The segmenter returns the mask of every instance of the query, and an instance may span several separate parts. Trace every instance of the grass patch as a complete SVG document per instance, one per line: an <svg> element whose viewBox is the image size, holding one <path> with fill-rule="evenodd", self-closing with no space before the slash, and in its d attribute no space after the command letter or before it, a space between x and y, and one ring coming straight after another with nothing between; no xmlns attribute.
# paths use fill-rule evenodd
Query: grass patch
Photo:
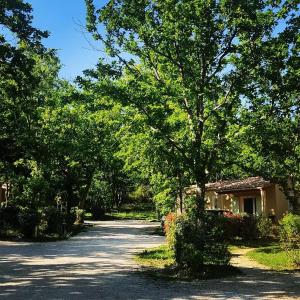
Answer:
<svg viewBox="0 0 300 300"><path fill-rule="evenodd" d="M229 249L231 251L239 249L253 248L257 248L264 247L275 246L279 244L276 241L272 240L247 240L237 239L230 242Z"/></svg>
<svg viewBox="0 0 300 300"><path fill-rule="evenodd" d="M87 220L92 220L93 218L93 217L92 213L88 212L87 211L84 215L84 219Z"/></svg>
<svg viewBox="0 0 300 300"><path fill-rule="evenodd" d="M147 267L161 268L160 269L171 266L175 263L174 258L174 253L166 246L168 245L163 245L161 246L145 250L135 256L135 260L142 266Z"/></svg>
<svg viewBox="0 0 300 300"><path fill-rule="evenodd" d="M278 241L272 240L236 240L232 241L229 247L230 251L234 251L238 249L256 248L253 250L249 251L246 255L257 262L270 268L277 271L290 270L298 270L293 265L290 260L285 251L281 249Z"/></svg>
<svg viewBox="0 0 300 300"><path fill-rule="evenodd" d="M295 270L295 267L291 262L285 251L281 249L278 245L271 245L273 246L262 247L258 248L247 253L247 256L261 264L271 268L271 269L279 271L286 270Z"/></svg>
<svg viewBox="0 0 300 300"><path fill-rule="evenodd" d="M230 266L218 266L206 265L201 273L197 274L191 274L180 270L176 267L174 257L174 252L169 249L167 245L163 245L158 247L147 249L140 253L135 256L135 261L142 266L142 271L146 274L152 277L157 278L161 278L169 280L185 280L189 281L191 280L198 279L202 280L216 278L221 278L229 276L233 276L241 273L237 268Z"/></svg>
<svg viewBox="0 0 300 300"><path fill-rule="evenodd" d="M106 215L109 217L112 217L116 219L122 220L126 220L131 219L140 220L157 221L157 217L155 212L153 211L136 211L132 210L130 211L112 212Z"/></svg>

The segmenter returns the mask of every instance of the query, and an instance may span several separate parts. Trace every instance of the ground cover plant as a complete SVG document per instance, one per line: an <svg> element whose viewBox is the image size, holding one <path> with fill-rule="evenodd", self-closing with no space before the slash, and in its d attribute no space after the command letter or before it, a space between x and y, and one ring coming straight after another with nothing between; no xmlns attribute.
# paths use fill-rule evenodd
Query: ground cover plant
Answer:
<svg viewBox="0 0 300 300"><path fill-rule="evenodd" d="M294 265L295 267L300 268L300 216L289 213L290 214L286 214L280 222L280 237L281 247L285 252L289 259L290 263Z"/></svg>
<svg viewBox="0 0 300 300"><path fill-rule="evenodd" d="M252 259L263 265L264 265L272 269L277 271L290 270L299 270L299 267L295 266L289 257L290 255L276 243L274 245L270 246L261 246L247 253L247 256ZM296 255L295 252L294 255ZM292 250L295 251L297 250Z"/></svg>
<svg viewBox="0 0 300 300"><path fill-rule="evenodd" d="M174 252L167 246L169 245L161 245L161 246L145 250L135 256L135 259L141 266L158 268L161 269L172 266L175 264L174 256Z"/></svg>

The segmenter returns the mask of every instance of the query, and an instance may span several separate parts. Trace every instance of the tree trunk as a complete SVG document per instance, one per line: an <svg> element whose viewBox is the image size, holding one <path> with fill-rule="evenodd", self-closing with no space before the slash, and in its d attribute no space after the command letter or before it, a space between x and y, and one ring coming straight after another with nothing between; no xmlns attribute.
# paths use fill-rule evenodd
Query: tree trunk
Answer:
<svg viewBox="0 0 300 300"><path fill-rule="evenodd" d="M78 205L79 210L80 209L84 209L85 207L85 203L91 186L93 179L94 172L92 172L88 177L87 181L87 185L85 189L84 188L81 194L80 192L80 197Z"/></svg>
<svg viewBox="0 0 300 300"><path fill-rule="evenodd" d="M196 199L197 211L198 217L202 218L201 217L201 215L204 213L205 209L205 178L201 173L200 177L199 174L196 179Z"/></svg>
<svg viewBox="0 0 300 300"><path fill-rule="evenodd" d="M292 205L292 212L295 214L300 215L300 197L299 193L297 193L294 189L294 195L295 196L291 197L290 201Z"/></svg>
<svg viewBox="0 0 300 300"><path fill-rule="evenodd" d="M183 192L182 177L180 172L178 172L178 177L177 175L178 180L179 190L179 209L181 215L183 212Z"/></svg>

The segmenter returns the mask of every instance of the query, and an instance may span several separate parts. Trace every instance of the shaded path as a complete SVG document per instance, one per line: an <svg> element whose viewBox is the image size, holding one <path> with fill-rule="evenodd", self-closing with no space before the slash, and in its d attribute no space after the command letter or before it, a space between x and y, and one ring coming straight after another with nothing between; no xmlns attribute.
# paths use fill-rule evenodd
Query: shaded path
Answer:
<svg viewBox="0 0 300 300"><path fill-rule="evenodd" d="M262 273L262 271L266 271L271 269L253 260L246 256L247 253L253 250L255 250L255 248L240 248L233 251L232 252L233 256L231 260L231 264L239 268L244 271L245 274L250 275L258 275Z"/></svg>
<svg viewBox="0 0 300 300"><path fill-rule="evenodd" d="M278 273L261 270L253 272L247 272L247 266L244 268L249 275L197 282L173 282L158 280L145 276L136 271L136 266L132 259L132 253L141 249L163 243L163 237L146 234L155 224L139 221L110 221L108 222L97 222L96 226L67 241L47 243L26 243L0 242L0 298L17 299L152 299L268 299L276 298L287 299L296 299L300 297L300 274Z"/></svg>

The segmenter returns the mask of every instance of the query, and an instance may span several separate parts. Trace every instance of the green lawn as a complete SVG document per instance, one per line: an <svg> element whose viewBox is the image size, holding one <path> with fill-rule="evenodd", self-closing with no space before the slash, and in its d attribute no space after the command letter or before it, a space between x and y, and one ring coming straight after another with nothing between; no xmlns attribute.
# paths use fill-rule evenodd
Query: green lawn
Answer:
<svg viewBox="0 0 300 300"><path fill-rule="evenodd" d="M229 247L230 251L234 251L237 249L241 248L245 249L250 248L256 248L246 254L248 257L256 261L261 264L266 266L274 270L280 271L285 270L295 270L295 266L291 263L285 251L282 250L280 246L278 241L248 240L250 241L238 240L231 243Z"/></svg>
<svg viewBox="0 0 300 300"><path fill-rule="evenodd" d="M127 209L129 210L114 211L109 213L106 213L104 217L103 215L103 220L112 219L126 220L131 219L140 220L157 221L157 216L154 210L131 210ZM85 220L93 220L94 218L92 214L93 213L85 213Z"/></svg>
<svg viewBox="0 0 300 300"><path fill-rule="evenodd" d="M260 248L264 247L275 246L279 244L273 240L246 240L238 239L230 242L229 249L231 251L238 249L256 248Z"/></svg>
<svg viewBox="0 0 300 300"><path fill-rule="evenodd" d="M173 251L170 250L167 246L168 245L161 245L161 246L149 249L150 250L145 250L135 256L135 260L142 266L148 267L159 268L163 268L168 267L174 264L174 258Z"/></svg>
<svg viewBox="0 0 300 300"><path fill-rule="evenodd" d="M234 276L241 273L237 268L230 266L219 266L205 265L203 271L196 274L192 274L183 270L178 269L175 264L174 256L174 252L169 249L167 245L163 245L158 247L147 249L140 253L135 256L135 260L143 267L145 267L146 273L157 278L162 278L170 280L183 280L204 279L225 277L230 276Z"/></svg>
<svg viewBox="0 0 300 300"><path fill-rule="evenodd" d="M153 211L136 211L133 210L129 211L113 212L106 215L109 216L119 219L131 219L142 220L157 221L157 217L155 212Z"/></svg>
<svg viewBox="0 0 300 300"><path fill-rule="evenodd" d="M233 251L239 248L256 248L246 254L250 258L274 270L280 271L285 270L295 270L295 266L291 263L285 251L282 250L278 244L278 242L270 241L240 241L230 245L229 249ZM160 269L166 268L171 266L175 264L174 257L174 253L165 245L145 250L135 256L135 260L142 266L146 267L150 267Z"/></svg>
<svg viewBox="0 0 300 300"><path fill-rule="evenodd" d="M252 259L270 268L278 271L283 270L294 270L295 268L289 259L286 252L281 249L278 245L271 245L273 246L261 247L260 247L247 253L247 256Z"/></svg>

